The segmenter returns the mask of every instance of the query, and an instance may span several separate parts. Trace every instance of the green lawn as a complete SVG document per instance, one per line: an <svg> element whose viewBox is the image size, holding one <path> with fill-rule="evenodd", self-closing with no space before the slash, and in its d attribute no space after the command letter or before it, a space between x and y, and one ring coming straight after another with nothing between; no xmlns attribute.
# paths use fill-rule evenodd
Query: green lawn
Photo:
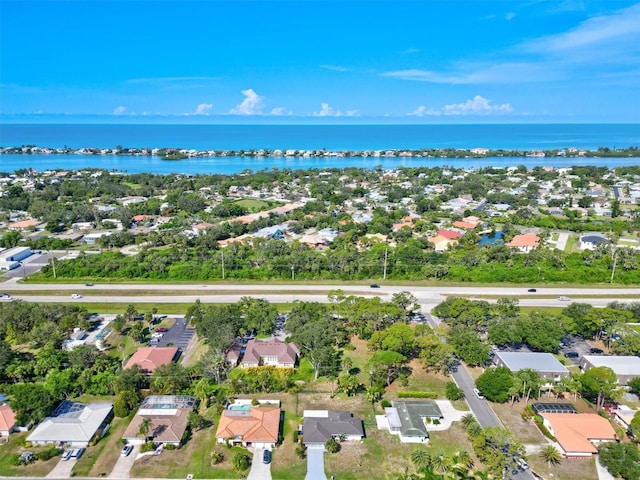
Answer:
<svg viewBox="0 0 640 480"><path fill-rule="evenodd" d="M8 442L0 444L0 475L17 477L44 476L50 472L60 460L59 456L54 457L46 461L37 460L32 464L25 466L14 466L12 462L14 456L29 451L35 454L42 450L51 446L41 447L37 447L33 446L28 448L23 446L25 438L29 435L28 431L21 433L12 433Z"/></svg>
<svg viewBox="0 0 640 480"><path fill-rule="evenodd" d="M255 213L269 208L269 203L260 200L254 199L242 199L233 203L238 205L253 213Z"/></svg>
<svg viewBox="0 0 640 480"><path fill-rule="evenodd" d="M125 418L114 418L107 433L96 445L88 447L86 451L83 455L76 463L73 470L75 476L105 476L109 474L115 465L120 455L121 447L121 438L131 419L129 416Z"/></svg>

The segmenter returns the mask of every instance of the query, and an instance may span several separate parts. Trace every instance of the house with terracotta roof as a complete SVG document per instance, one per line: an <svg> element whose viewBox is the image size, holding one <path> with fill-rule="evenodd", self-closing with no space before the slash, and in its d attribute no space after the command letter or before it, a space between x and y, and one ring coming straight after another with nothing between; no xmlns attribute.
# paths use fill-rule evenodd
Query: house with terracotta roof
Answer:
<svg viewBox="0 0 640 480"><path fill-rule="evenodd" d="M458 244L459 239L463 237L462 233L456 231L444 229L438 229L436 236L428 238L428 241L433 244L436 251L438 252L442 252L453 246Z"/></svg>
<svg viewBox="0 0 640 480"><path fill-rule="evenodd" d="M543 423L548 430L556 439L561 448L564 455L574 457L582 457L597 454L597 444L604 442L616 440L615 432L609 421L597 414L589 413L570 414L564 413L542 413Z"/></svg>
<svg viewBox="0 0 640 480"><path fill-rule="evenodd" d="M294 368L300 352L297 346L292 343L286 343L276 338L272 338L265 340L252 339L247 342L246 348L241 363L242 368L265 366L275 366L283 368Z"/></svg>
<svg viewBox="0 0 640 480"><path fill-rule="evenodd" d="M16 417L15 413L8 404L2 404L0 407L0 441L8 441L9 436L16 428Z"/></svg>
<svg viewBox="0 0 640 480"><path fill-rule="evenodd" d="M131 357L124 367L125 369L130 368L134 365L138 365L145 374L150 375L153 373L158 366L171 363L175 358L178 351L178 347L140 347Z"/></svg>
<svg viewBox="0 0 640 480"><path fill-rule="evenodd" d="M191 396L169 395L152 395L145 398L123 435L123 439L132 444L141 444L148 440L165 445L170 444L179 446L187 427L189 414L194 408L197 399ZM145 437L140 435L140 427L145 418L150 420L150 428Z"/></svg>
<svg viewBox="0 0 640 480"><path fill-rule="evenodd" d="M518 249L520 252L527 253L539 247L540 238L537 234L533 233L523 234L514 236L512 240L504 245L505 246Z"/></svg>
<svg viewBox="0 0 640 480"><path fill-rule="evenodd" d="M42 223L37 220L25 220L9 224L8 230L15 231L24 231L30 228L35 228Z"/></svg>
<svg viewBox="0 0 640 480"><path fill-rule="evenodd" d="M233 445L241 445L245 447L275 448L278 441L281 413L280 407L270 406L254 406L247 409L224 409L221 415L216 433L217 443L224 443L228 442Z"/></svg>
<svg viewBox="0 0 640 480"><path fill-rule="evenodd" d="M475 216L468 216L459 221L455 221L453 224L454 227L459 228L466 230L470 230L476 228L477 226L482 224L482 220Z"/></svg>

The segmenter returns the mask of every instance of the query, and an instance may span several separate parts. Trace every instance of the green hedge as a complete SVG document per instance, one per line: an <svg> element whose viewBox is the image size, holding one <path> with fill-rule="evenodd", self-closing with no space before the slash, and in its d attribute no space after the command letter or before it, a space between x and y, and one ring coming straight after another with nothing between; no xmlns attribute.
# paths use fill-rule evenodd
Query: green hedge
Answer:
<svg viewBox="0 0 640 480"><path fill-rule="evenodd" d="M399 398L421 398L434 399L438 398L438 394L434 392L416 391L401 391L397 393Z"/></svg>

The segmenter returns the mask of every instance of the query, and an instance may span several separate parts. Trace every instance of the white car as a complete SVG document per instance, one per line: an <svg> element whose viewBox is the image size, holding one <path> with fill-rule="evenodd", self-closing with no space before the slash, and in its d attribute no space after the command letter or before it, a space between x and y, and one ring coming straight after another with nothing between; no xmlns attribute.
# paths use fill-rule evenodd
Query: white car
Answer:
<svg viewBox="0 0 640 480"><path fill-rule="evenodd" d="M82 295L75 293L73 294L71 294L71 298L74 299L81 299L82 297Z"/></svg>
<svg viewBox="0 0 640 480"><path fill-rule="evenodd" d="M480 399L484 399L484 397L479 390L480 389L474 388L473 391L476 396Z"/></svg>
<svg viewBox="0 0 640 480"><path fill-rule="evenodd" d="M558 299L560 301L570 301L570 298L567 296L559 296Z"/></svg>
<svg viewBox="0 0 640 480"><path fill-rule="evenodd" d="M131 453L133 449L133 445L129 444L128 444L124 446L121 452L121 456L127 457L125 456L127 456Z"/></svg>

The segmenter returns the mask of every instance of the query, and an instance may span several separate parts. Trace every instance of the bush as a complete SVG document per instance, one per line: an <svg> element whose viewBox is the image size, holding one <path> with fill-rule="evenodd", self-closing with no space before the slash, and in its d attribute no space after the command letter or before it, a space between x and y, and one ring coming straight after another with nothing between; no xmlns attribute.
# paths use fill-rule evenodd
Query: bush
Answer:
<svg viewBox="0 0 640 480"><path fill-rule="evenodd" d="M399 398L421 398L434 399L438 398L438 394L434 392L416 391L401 391L397 393Z"/></svg>
<svg viewBox="0 0 640 480"><path fill-rule="evenodd" d="M532 406L528 404L524 408L522 413L521 414L521 418L526 420L531 418L534 417L535 413Z"/></svg>
<svg viewBox="0 0 640 480"><path fill-rule="evenodd" d="M333 438L329 438L325 443L325 448L327 452L332 453L337 453L340 449L340 444Z"/></svg>
<svg viewBox="0 0 640 480"><path fill-rule="evenodd" d="M383 408L387 408L392 406L391 402L390 401L386 399L382 399L380 403L381 407Z"/></svg>
<svg viewBox="0 0 640 480"><path fill-rule="evenodd" d="M62 449L60 449L56 447L53 447L42 450L36 454L36 458L39 460L45 461L50 459L62 453Z"/></svg>
<svg viewBox="0 0 640 480"><path fill-rule="evenodd" d="M232 464L235 470L242 471L246 470L250 467L251 463L251 458L249 454L244 452L237 452L232 459Z"/></svg>
<svg viewBox="0 0 640 480"><path fill-rule="evenodd" d="M299 438L297 430L294 430L293 435L293 443L297 443L298 442L298 438Z"/></svg>
<svg viewBox="0 0 640 480"><path fill-rule="evenodd" d="M177 447L173 444L165 444L164 447L164 449L169 450L175 450L176 448Z"/></svg>
<svg viewBox="0 0 640 480"><path fill-rule="evenodd" d="M446 398L451 401L460 400L464 399L464 391L458 387L456 383L452 381L446 382L445 392Z"/></svg>
<svg viewBox="0 0 640 480"><path fill-rule="evenodd" d="M211 464L212 466L220 463L224 460L224 455L220 452L214 450L214 451L211 452Z"/></svg>
<svg viewBox="0 0 640 480"><path fill-rule="evenodd" d="M543 418L537 415L534 418L535 423L543 434L544 435L548 438L553 441L556 441L555 437L550 432L543 423Z"/></svg>
<svg viewBox="0 0 640 480"><path fill-rule="evenodd" d="M149 452L155 449L155 444L152 442L146 442L142 444L140 449L141 453Z"/></svg>
<svg viewBox="0 0 640 480"><path fill-rule="evenodd" d="M251 405L254 406L258 406L259 404L259 402L257 398L253 398L251 401Z"/></svg>

